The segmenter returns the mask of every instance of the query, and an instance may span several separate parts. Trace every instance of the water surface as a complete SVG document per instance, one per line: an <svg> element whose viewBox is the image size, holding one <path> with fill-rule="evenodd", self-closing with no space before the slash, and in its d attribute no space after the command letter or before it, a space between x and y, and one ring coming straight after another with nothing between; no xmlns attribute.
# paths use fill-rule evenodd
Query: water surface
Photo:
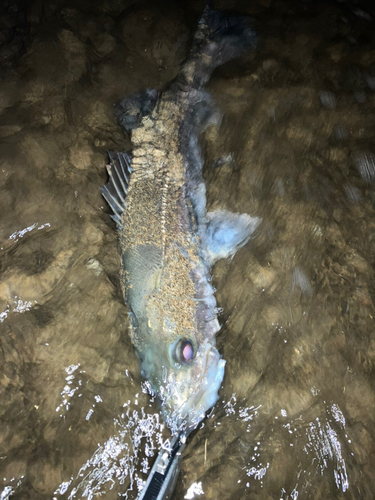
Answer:
<svg viewBox="0 0 375 500"><path fill-rule="evenodd" d="M375 250L375 118L375 79L374 14L369 5L346 2L257 1L231 3L232 9L258 17L259 49L218 69L207 86L224 114L220 131L210 128L202 139L209 210L219 207L263 217L256 238L240 250L232 261L220 261L212 272L222 327L217 344L228 364L218 403L188 442L174 499L372 499L374 488L375 351L373 270ZM138 361L128 336L128 321L119 283L120 258L114 227L98 188L106 182L106 149L129 150L130 142L113 119L112 104L127 94L148 86L160 88L174 76L187 51L189 36L205 2L166 5L153 2L62 2L31 2L25 12L6 2L3 17L14 34L4 38L1 56L7 67L0 91L0 207L0 391L0 499L135 498L160 446L167 446L169 435L139 373ZM214 6L227 9L230 4L220 0Z"/></svg>

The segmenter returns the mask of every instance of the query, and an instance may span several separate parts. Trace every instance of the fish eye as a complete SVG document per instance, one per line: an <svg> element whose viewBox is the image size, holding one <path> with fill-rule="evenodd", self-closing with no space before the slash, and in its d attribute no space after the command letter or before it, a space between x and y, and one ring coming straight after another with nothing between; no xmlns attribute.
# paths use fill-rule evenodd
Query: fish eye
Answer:
<svg viewBox="0 0 375 500"><path fill-rule="evenodd" d="M176 354L176 359L179 363L184 364L189 364L193 359L195 355L194 349L193 345L191 341L187 339L184 339L177 343L175 354Z"/></svg>

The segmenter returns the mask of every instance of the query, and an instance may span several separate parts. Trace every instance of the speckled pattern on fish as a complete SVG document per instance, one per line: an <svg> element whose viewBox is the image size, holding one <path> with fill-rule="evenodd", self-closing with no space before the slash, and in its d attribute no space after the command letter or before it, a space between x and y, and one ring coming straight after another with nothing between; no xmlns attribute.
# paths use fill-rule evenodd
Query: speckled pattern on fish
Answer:
<svg viewBox="0 0 375 500"><path fill-rule="evenodd" d="M113 210L113 218L118 226L123 265L122 282L124 297L129 308L132 340L141 362L142 375L150 382L152 390L161 398L164 417L171 429L189 432L200 422L207 410L215 404L223 377L225 364L215 346L215 335L220 328L216 313L216 302L211 284L210 267L219 259L234 255L237 249L246 243L260 222L258 218L243 214L234 214L223 210L207 213L205 191L202 173L203 164L197 138L205 128L219 121L219 114L212 99L202 88L215 67L237 56L246 48L255 47L257 38L246 17L238 16L227 18L217 11L206 8L199 22L190 54L176 78L161 92L149 89L126 98L117 106L116 113L120 124L130 133L133 147L132 158L125 153L111 153L108 169L110 181L101 191Z"/></svg>

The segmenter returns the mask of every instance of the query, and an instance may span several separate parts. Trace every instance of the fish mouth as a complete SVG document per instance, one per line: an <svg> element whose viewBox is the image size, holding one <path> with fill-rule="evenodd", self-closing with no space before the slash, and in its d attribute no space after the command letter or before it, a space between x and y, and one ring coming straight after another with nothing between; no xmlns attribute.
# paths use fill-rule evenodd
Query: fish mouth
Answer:
<svg viewBox="0 0 375 500"><path fill-rule="evenodd" d="M167 424L172 431L178 432L182 431L187 435L198 426L205 416L206 412L215 405L219 397L218 392L223 380L226 361L222 359L216 348L207 342L202 347L201 352L196 355L200 358L200 368L194 377L194 383L190 385L189 390L180 398L168 402L169 410L166 408L164 413ZM171 413L171 402L174 406L174 409Z"/></svg>

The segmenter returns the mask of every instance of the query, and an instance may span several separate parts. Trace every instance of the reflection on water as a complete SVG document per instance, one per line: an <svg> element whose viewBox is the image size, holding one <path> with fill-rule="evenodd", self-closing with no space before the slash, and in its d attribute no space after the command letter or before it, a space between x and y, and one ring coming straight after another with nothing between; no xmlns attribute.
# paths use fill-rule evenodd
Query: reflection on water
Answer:
<svg viewBox="0 0 375 500"><path fill-rule="evenodd" d="M68 481L63 481L54 493L54 500L66 494L65 498L72 499L81 497L91 499L104 494L116 487L125 485L125 491L120 496L124 498L133 498L133 493L137 494L143 488L147 474L151 467L153 458L155 458L160 449L170 450L170 439L164 439L163 434L166 425L161 421L159 413L150 413L149 409L139 406L137 393L133 403L128 402L123 404L123 412L119 417L114 419L116 431L104 444L99 444L95 452L80 468L77 474ZM68 375L68 384L64 389L62 396L68 395L73 396L75 389L71 389L72 375ZM73 366L68 368L66 373L73 373L79 366ZM147 394L148 388L145 382L142 386L142 392ZM65 398L63 403L68 410L69 401ZM102 402L100 397L96 396L96 402ZM92 415L89 411L86 420Z"/></svg>
<svg viewBox="0 0 375 500"><path fill-rule="evenodd" d="M202 488L202 483L200 482L198 483L194 483L189 487L185 496L184 497L185 499L190 500L191 500L197 496L204 494L204 492Z"/></svg>
<svg viewBox="0 0 375 500"><path fill-rule="evenodd" d="M316 459L314 456L313 463L317 459L317 472L323 475L324 469L328 468L329 461L333 461L335 465L334 471L334 475L337 488L342 490L344 492L348 489L349 485L346 468L345 461L342 456L341 451L341 446L337 435L328 422L322 425L317 417L316 422L311 422L307 433L309 442L304 449L308 455L309 453L309 447L316 455Z"/></svg>
<svg viewBox="0 0 375 500"><path fill-rule="evenodd" d="M375 226L374 13L366 2L305 2L256 0L236 3L235 9L258 17L261 43L255 55L246 55L215 71L208 89L224 113L220 131L209 128L202 139L209 210L221 208L263 217L256 239L238 252L232 261L216 264L213 279L222 327L216 344L228 363L219 401L195 433L189 437L174 498L238 500L299 499L373 500L375 487L374 458L375 391L374 284ZM105 183L106 150L127 150L130 143L113 119L112 104L127 94L145 87L160 88L172 79L185 56L189 38L205 2L141 2L79 2L75 5L62 2L28 2L16 12L9 1L0 5L1 42L0 55L9 67L0 92L0 499L136 498L160 446L168 446L170 436L159 415L159 409L141 379L138 361L128 335L128 319L119 283L120 260L115 232L98 189ZM25 31L13 29L20 14L28 24L28 39L22 42ZM224 0L213 4L221 9L235 5Z"/></svg>
<svg viewBox="0 0 375 500"><path fill-rule="evenodd" d="M339 423L339 429L345 430L345 418L337 404L327 405L327 419L317 417L314 421L305 424L303 431L306 435L307 441L302 450L308 455L306 470L299 470L296 476L296 484L293 490L290 494L291 498L297 498L299 493L306 493L306 489L313 476L326 474L331 475L335 482L337 489L345 492L349 487L349 481L346 466L345 459L343 458L341 442L350 444L347 434L342 442L343 435L339 436L333 427L335 422ZM300 444L304 438L300 432L301 419L291 420L282 426L292 435L296 433L296 435ZM286 413L282 411L282 416L287 417ZM331 414L334 418L333 422L330 416ZM289 445L294 447L294 442ZM282 493L286 495L285 489Z"/></svg>
<svg viewBox="0 0 375 500"><path fill-rule="evenodd" d="M36 222L30 226L21 230L17 230L9 236L9 239L14 241L15 243L27 233L31 231L37 227L39 231L40 230L46 227L50 227L49 223L42 224L40 225Z"/></svg>
<svg viewBox="0 0 375 500"><path fill-rule="evenodd" d="M169 438L165 438L165 425L161 420L159 413L150 413L149 408L139 407L137 393L132 403L129 401L123 405L123 412L119 417L114 419L116 431L104 444L100 444L93 454L80 468L75 477L61 483L54 493L54 500L62 496L69 499L80 498L92 499L105 493L120 485L125 485L125 491L119 495L124 498L134 498L142 489L145 483L147 475L158 452L162 449L170 450L170 443ZM225 412L225 417L244 424L244 430L250 433L251 422L258 414L257 408L246 406L237 406L236 394L233 394L228 402L222 401ZM253 446L251 462L243 469L248 477L261 481L269 465L263 467L261 463L257 463L260 456L259 449L260 441ZM72 397L81 384L79 379L77 388L72 387L74 378L72 374L79 367L72 365L65 370L69 374L66 378L68 384L62 392L63 402L55 411L59 411L64 406L67 411L71 402L66 397ZM193 498L204 493L201 481L191 483L185 492L184 498ZM216 421L214 408L207 417L214 422L215 429L221 423ZM142 383L142 393L148 393L148 383ZM207 446L205 452L205 464L207 461ZM250 488L250 483L247 478L246 487ZM238 478L238 483L244 481ZM203 421L201 428L206 425Z"/></svg>
<svg viewBox="0 0 375 500"><path fill-rule="evenodd" d="M31 301L23 301L16 295L15 294L13 303L13 307L11 310L9 305L7 304L6 308L4 311L0 313L0 322L3 322L8 316L9 312L16 312L20 313L24 312L29 311L32 306L33 305ZM32 301L36 304L37 302L36 300Z"/></svg>
<svg viewBox="0 0 375 500"><path fill-rule="evenodd" d="M93 454L79 469L75 476L61 483L54 493L55 500L61 497L70 499L79 498L92 499L124 484L124 490L117 495L124 498L135 498L142 489L154 458L160 449L169 448L169 439L164 438L165 425L161 421L158 413L150 413L147 408L139 407L137 398L131 405L130 400L123 405L123 413L115 419L116 433L104 443L99 445ZM309 422L304 421L302 416L291 419L283 408L275 418L280 424L276 427L275 436L271 433L266 438L270 440L278 439L278 433L283 436L289 448L300 447L305 455L300 467L292 473L289 479L293 487L287 490L281 486L280 499L297 499L299 495L309 494L309 488L314 477L326 475L334 481L338 490L345 492L350 488L345 458L348 453L353 456L350 446L351 441L345 431L345 418L338 405L332 403L326 405L326 416ZM244 488L243 492L252 491L256 485L261 489L267 486L267 475L272 467L272 461L264 460L262 449L265 443L261 441L252 440L247 452L243 454L242 458L245 465L239 468L234 479L238 485ZM223 416L230 426L236 426L236 433L246 432L251 434L263 424L259 419L259 408L239 404L234 393L228 401L222 401ZM184 492L184 498L191 499L204 494L204 480L191 483ZM225 432L220 430L222 422L217 420L214 408L208 417L213 423L213 428L219 429L217 438L225 437ZM207 438L204 453L204 467L209 468L207 457ZM142 384L142 391L147 394L147 384ZM342 444L346 445L346 452L342 450ZM203 422L201 428L208 424Z"/></svg>
<svg viewBox="0 0 375 500"><path fill-rule="evenodd" d="M73 373L79 368L80 364L75 365L71 365L64 369L68 376L64 379L68 383L64 387L61 393L60 393L63 400L61 404L57 406L56 411L60 413L60 417L63 417L63 413L59 412L65 408L66 412L69 409L71 402L70 400L74 395L79 390L82 385L82 380L78 378L78 381L74 382L76 377ZM77 393L77 397L82 397L82 393Z"/></svg>

